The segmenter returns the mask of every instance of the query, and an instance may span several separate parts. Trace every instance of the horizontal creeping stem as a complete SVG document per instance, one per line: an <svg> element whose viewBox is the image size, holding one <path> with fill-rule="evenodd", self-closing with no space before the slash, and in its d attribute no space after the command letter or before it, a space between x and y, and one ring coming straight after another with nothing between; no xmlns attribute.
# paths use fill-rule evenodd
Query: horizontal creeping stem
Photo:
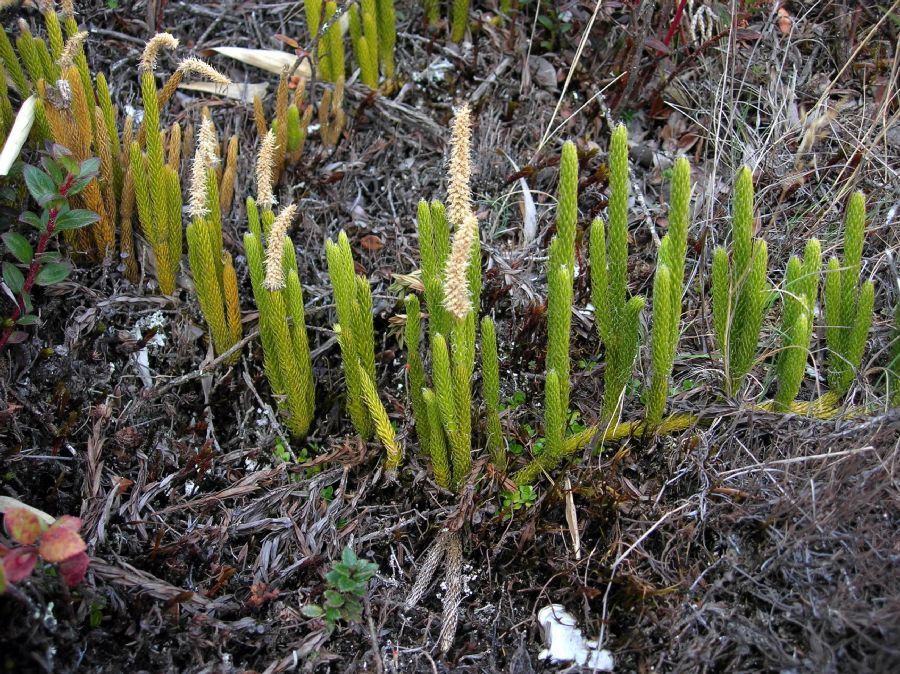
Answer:
<svg viewBox="0 0 900 674"><path fill-rule="evenodd" d="M609 427L594 425L566 438L562 454L558 460L582 450L593 441L597 433L605 431L602 444L612 443L630 437L644 438L651 435L662 436L675 434L702 423L703 419L699 416L688 414L672 414L664 419L655 429L643 419L624 422ZM788 412L821 420L832 420L842 411L842 418L853 418L865 415L871 410L864 406L852 406L842 410L840 404L840 397L834 392L829 391L813 401L805 402L795 401L789 407ZM557 464L551 460L547 460L543 455L536 458L512 476L512 480L518 485L532 484L542 473L554 469ZM760 412L776 412L775 401L767 401L749 408Z"/></svg>

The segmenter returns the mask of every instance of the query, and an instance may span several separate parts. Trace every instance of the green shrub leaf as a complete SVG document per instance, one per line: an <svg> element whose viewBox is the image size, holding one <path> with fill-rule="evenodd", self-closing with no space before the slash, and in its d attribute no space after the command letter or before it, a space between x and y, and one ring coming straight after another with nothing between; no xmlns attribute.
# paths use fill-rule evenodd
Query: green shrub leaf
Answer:
<svg viewBox="0 0 900 674"><path fill-rule="evenodd" d="M33 250L27 239L22 235L15 232L7 232L1 236L7 248L16 259L23 264L30 264L33 257Z"/></svg>
<svg viewBox="0 0 900 674"><path fill-rule="evenodd" d="M94 223L99 220L99 215L91 211L84 209L74 209L66 212L59 216L56 223L56 230L59 231L78 229Z"/></svg>
<svg viewBox="0 0 900 674"><path fill-rule="evenodd" d="M39 205L44 206L57 196L57 189L50 175L35 166L27 165L24 168L23 173L27 188L32 196Z"/></svg>
<svg viewBox="0 0 900 674"><path fill-rule="evenodd" d="M9 262L4 262L2 266L2 275L4 281L14 295L20 295L24 287L25 279L21 271L13 264Z"/></svg>
<svg viewBox="0 0 900 674"><path fill-rule="evenodd" d="M66 263L50 263L43 266L35 278L35 284L42 286L49 286L61 282L66 279L71 271L71 267Z"/></svg>

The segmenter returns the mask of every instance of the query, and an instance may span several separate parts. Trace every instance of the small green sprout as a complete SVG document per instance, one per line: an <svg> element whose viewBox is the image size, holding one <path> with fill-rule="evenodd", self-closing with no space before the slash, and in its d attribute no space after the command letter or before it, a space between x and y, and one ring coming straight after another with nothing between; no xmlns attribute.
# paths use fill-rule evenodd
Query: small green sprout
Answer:
<svg viewBox="0 0 900 674"><path fill-rule="evenodd" d="M515 511L529 507L536 501L537 496L532 486L528 485L520 485L516 491L506 491L501 494L503 503L504 519L510 519Z"/></svg>
<svg viewBox="0 0 900 674"><path fill-rule="evenodd" d="M376 564L358 558L350 547L345 547L340 561L334 563L331 570L326 573L325 578L328 588L324 593L324 605L310 604L303 607L303 612L306 617L323 619L329 633L333 632L339 620L348 623L360 622L362 618L362 604L367 592L368 582L379 570Z"/></svg>

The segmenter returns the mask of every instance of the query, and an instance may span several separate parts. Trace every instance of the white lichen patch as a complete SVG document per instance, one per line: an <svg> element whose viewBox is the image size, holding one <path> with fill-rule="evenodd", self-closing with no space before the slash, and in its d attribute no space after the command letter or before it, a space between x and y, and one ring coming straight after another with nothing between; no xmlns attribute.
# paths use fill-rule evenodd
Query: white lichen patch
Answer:
<svg viewBox="0 0 900 674"><path fill-rule="evenodd" d="M167 342L167 338L162 329L168 322L161 310L143 317L135 323L134 332L135 339L141 339L144 332L155 328L158 332L147 342L147 346L154 347L164 347Z"/></svg>
<svg viewBox="0 0 900 674"><path fill-rule="evenodd" d="M610 652L599 648L598 642L584 638L574 617L562 605L552 604L541 609L538 614L538 620L547 648L541 651L538 657L542 660L548 660L554 664L573 662L578 665L601 671L614 671L614 661Z"/></svg>

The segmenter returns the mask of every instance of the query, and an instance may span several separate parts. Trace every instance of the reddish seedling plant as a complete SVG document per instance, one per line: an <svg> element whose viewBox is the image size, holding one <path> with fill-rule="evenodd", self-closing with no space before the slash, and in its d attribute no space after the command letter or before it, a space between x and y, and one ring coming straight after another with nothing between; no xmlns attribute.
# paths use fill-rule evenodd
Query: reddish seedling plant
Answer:
<svg viewBox="0 0 900 674"><path fill-rule="evenodd" d="M97 221L100 217L90 210L69 208L69 200L87 186L99 173L99 159L92 158L77 162L66 148L52 144L47 153L42 157L41 166L25 165L23 171L25 183L31 195L41 210L40 214L30 211L23 213L19 220L37 230L37 245L33 248L27 236L15 231L7 231L1 236L5 246L16 262L5 261L2 265L2 291L14 304L9 316L0 320L0 352L6 344L24 340L26 334L14 328L35 324L38 318L33 312L31 294L33 286L49 286L63 282L71 270L70 264L60 261L57 251L48 250L49 242L62 232L87 226Z"/></svg>
<svg viewBox="0 0 900 674"><path fill-rule="evenodd" d="M58 565L59 575L68 587L74 587L84 578L89 564L85 542L78 533L82 524L79 518L67 515L59 518L49 526L30 510L23 508L11 508L4 513L4 530L9 540L0 542L0 594L6 591L8 584L20 582L30 576L39 561Z"/></svg>

